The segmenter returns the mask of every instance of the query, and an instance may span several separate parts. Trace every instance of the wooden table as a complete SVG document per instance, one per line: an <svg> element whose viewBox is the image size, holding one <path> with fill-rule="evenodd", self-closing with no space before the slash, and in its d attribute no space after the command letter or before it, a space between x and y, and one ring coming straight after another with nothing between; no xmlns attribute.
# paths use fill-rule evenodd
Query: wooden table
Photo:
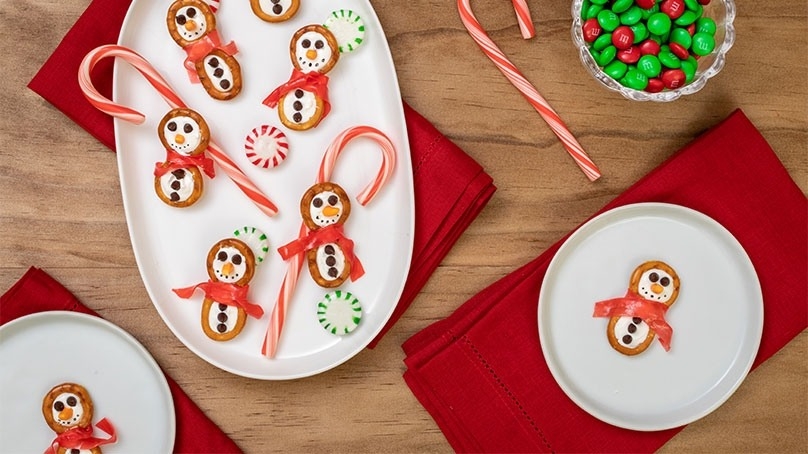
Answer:
<svg viewBox="0 0 808 454"><path fill-rule="evenodd" d="M150 302L135 263L126 227L114 154L25 86L88 4L87 0L3 0L0 4L0 41L5 43L0 94L0 289L6 290L32 265L43 268L76 294L85 303L138 338L202 409L247 452L339 451L344 452L447 452L451 450L437 426L403 383L402 342L431 323L445 317L474 294L538 254L697 135L740 106L760 129L803 192L808 191L808 19L804 0L769 2L738 0L737 39L726 68L697 95L666 105L630 102L602 88L582 69L569 37L569 2L531 2L538 37L522 41L510 2L476 2L477 15L491 35L562 116L600 166L605 176L595 185L585 179L535 112L474 45L460 22L453 0L373 0L396 63L403 98L487 169L499 188L487 207L450 252L406 314L375 350L365 351L336 369L311 378L285 382L268 382L245 379L217 369L194 355L172 335ZM690 425L664 447L662 451L785 452L808 451L807 358L808 336L805 332L750 375L732 398L712 414Z"/></svg>

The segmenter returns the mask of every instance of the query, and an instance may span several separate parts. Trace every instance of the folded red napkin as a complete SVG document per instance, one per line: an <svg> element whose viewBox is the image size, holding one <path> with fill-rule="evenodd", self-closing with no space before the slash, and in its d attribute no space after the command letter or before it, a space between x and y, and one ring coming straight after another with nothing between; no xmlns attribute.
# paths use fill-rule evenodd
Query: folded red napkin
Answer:
<svg viewBox="0 0 808 454"><path fill-rule="evenodd" d="M542 356L537 327L537 302L545 271L564 238L534 260L495 283L461 306L455 313L417 333L404 344L406 365L405 380L457 451L496 452L650 452L656 450L681 429L652 432L639 432L622 429L599 421L575 405L556 384ZM604 207L601 211L636 202L666 202L690 207L715 219L735 236L747 252L758 274L764 298L764 325L762 339L753 368L763 362L808 326L808 296L805 283L808 275L808 202L753 124L738 110L716 127L707 132Z"/></svg>
<svg viewBox="0 0 808 454"><path fill-rule="evenodd" d="M371 344L372 348L401 316L461 234L476 217L495 191L492 180L476 162L437 131L433 126L405 103L404 107L410 145L415 193L415 232L413 256L409 275L401 298L392 317L377 338ZM83 57L91 50L103 44L115 43L131 0L93 0L28 86L63 112L113 151L115 146L112 118L93 108L84 97L77 82L78 68ZM111 98L113 59L100 61L93 74L96 88L106 97Z"/></svg>
<svg viewBox="0 0 808 454"><path fill-rule="evenodd" d="M85 306L68 290L42 270L32 267L4 294L0 298L0 325L20 317L39 312L55 310L75 311L96 316L99 315ZM238 446L211 421L182 390L172 378L166 375L167 380L174 404L176 419L176 431L174 452L181 453L240 453Z"/></svg>

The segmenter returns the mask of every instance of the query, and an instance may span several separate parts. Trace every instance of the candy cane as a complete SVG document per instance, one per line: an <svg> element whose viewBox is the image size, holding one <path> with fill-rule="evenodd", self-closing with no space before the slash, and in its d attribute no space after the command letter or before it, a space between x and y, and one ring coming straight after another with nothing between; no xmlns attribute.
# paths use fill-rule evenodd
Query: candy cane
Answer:
<svg viewBox="0 0 808 454"><path fill-rule="evenodd" d="M562 143L565 148L588 178L593 181L600 177L600 171L589 157L558 115L536 89L521 73L489 37L473 13L470 6L470 0L456 0L461 20L471 36L488 58L492 60L496 66L522 94L547 123ZM522 4L524 0L514 0L520 24L520 28L529 21L519 11L517 4ZM526 32L523 28L523 37Z"/></svg>
<svg viewBox="0 0 808 454"><path fill-rule="evenodd" d="M128 63L141 73L172 109L187 107L164 78L141 56L132 50L122 46L114 45L103 45L89 52L81 62L78 75L78 81L84 95L92 105L102 112L134 124L142 124L145 120L145 116L136 110L113 102L99 93L92 83L91 73L96 64L101 60L108 57L120 58ZM278 210L275 204L265 196L228 155L216 144L211 139L208 150L213 159L224 171L227 176L257 205L260 210L269 216L274 216Z"/></svg>
<svg viewBox="0 0 808 454"><path fill-rule="evenodd" d="M524 39L529 39L535 36L535 30L531 18L529 8L525 0L513 0L513 4L516 14L521 33Z"/></svg>
<svg viewBox="0 0 808 454"><path fill-rule="evenodd" d="M369 126L355 126L344 131L337 136L326 150L316 178L316 183L328 182L334 169L337 159L349 142L356 138L365 137L372 139L382 148L382 161L381 166L376 176L357 196L359 203L364 206L371 201L391 177L396 163L395 147L387 136L377 129ZM295 290L303 263L303 254L297 254L289 259L286 274L282 282L277 302L272 312L262 348L262 354L270 358L275 356L289 305ZM308 234L308 228L302 223L299 232L299 237L303 237Z"/></svg>

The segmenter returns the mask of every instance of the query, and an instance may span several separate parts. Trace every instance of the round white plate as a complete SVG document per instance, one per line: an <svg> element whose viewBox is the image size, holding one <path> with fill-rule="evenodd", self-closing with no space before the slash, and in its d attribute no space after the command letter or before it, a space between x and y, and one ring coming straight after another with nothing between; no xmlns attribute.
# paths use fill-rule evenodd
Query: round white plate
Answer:
<svg viewBox="0 0 808 454"><path fill-rule="evenodd" d="M366 0L347 0L337 3L326 0L304 1L293 20L270 25L253 15L249 2L223 1L217 15L217 27L224 42L234 41L240 50L236 56L243 71L244 89L235 99L222 102L208 97L201 85L192 85L182 64L186 53L170 38L164 19L170 2L163 0L134 0L125 21L118 43L139 52L165 77L188 106L201 114L210 126L213 138L261 190L279 206L278 216L266 217L218 167L216 179L206 179L203 198L190 208L176 209L163 204L153 191L153 165L166 157L157 135L157 125L169 107L144 78L125 62L116 62L114 77L114 100L143 112L147 119L141 126L115 120L120 179L130 236L141 276L153 303L170 329L188 348L213 365L239 375L261 379L291 379L315 374L335 367L361 351L383 327L395 308L407 276L412 252L414 209L411 162L399 88L386 39L373 9ZM354 197L377 174L382 154L375 143L361 138L349 143L338 162L332 180L342 186L352 199L352 210L344 231L356 244L355 250L367 273L356 282L347 282L341 288L358 296L365 312L360 326L351 334L340 338L325 331L317 321L316 305L328 291L315 285L304 266L290 307L276 357L268 360L260 353L270 314L275 304L287 265L275 250L296 238L301 221L299 202L306 189L314 183L325 150L339 132L356 125L374 126L389 136L397 150L397 165L390 181L366 207L359 206ZM333 9L351 9L364 20L366 30L364 46L342 57L328 76L332 112L313 130L298 132L282 127L276 111L260 103L276 87L286 82L293 71L288 49L293 32L304 25L324 22ZM260 319L249 318L241 335L228 342L214 342L205 336L199 323L203 297L200 291L187 301L176 296L170 289L190 286L208 279L205 262L209 248L242 226L256 226L269 236L270 252L250 283L249 300L264 307L265 315ZM267 123L285 132L289 143L289 157L273 170L255 167L246 159L244 140L253 128Z"/></svg>
<svg viewBox="0 0 808 454"><path fill-rule="evenodd" d="M725 228L704 214L674 204L644 203L620 207L593 218L570 236L550 263L539 297L538 320L541 345L549 369L562 389L576 404L595 417L616 426L643 431L661 430L681 426L703 417L722 404L739 386L750 369L760 343L763 321L763 302L758 278L751 262L740 244ZM634 268L648 260L661 260L672 266L681 278L680 295L667 313L666 319L673 329L671 350L666 353L657 340L644 352L635 356L626 356L612 349L606 335L607 318L593 318L595 302L625 295Z"/></svg>
<svg viewBox="0 0 808 454"><path fill-rule="evenodd" d="M89 391L94 406L93 424L106 417L116 429L118 439L116 443L101 447L105 453L171 452L174 446L175 430L175 416L172 398L164 375L149 353L137 340L117 326L100 318L75 312L51 311L21 317L0 327L0 400L3 410L0 414L0 437L4 452L44 452L56 435L48 426L42 414L42 403L45 396L54 386L67 382L80 384ZM109 436L96 430L96 436L103 438Z"/></svg>

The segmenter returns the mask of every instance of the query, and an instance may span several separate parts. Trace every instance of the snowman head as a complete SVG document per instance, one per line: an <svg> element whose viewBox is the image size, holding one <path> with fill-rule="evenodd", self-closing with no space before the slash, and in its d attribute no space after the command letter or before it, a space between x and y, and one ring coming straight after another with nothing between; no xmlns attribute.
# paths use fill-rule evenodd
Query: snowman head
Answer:
<svg viewBox="0 0 808 454"><path fill-rule="evenodd" d="M326 73L330 71L338 61L340 55L337 41L333 34L326 28L321 25L314 24L306 26L298 30L293 36L290 45L290 51L295 68L305 73L313 72Z"/></svg>
<svg viewBox="0 0 808 454"><path fill-rule="evenodd" d="M61 433L75 427L86 427L91 424L93 413L93 405L88 392L83 386L72 383L63 383L51 389L45 397L42 409L44 418L50 427L57 433Z"/></svg>
<svg viewBox="0 0 808 454"><path fill-rule="evenodd" d="M210 250L207 257L207 261L208 273L212 280L222 282L239 285L245 285L251 280L255 272L256 262L254 254L247 244L237 239L229 238L217 242Z"/></svg>
<svg viewBox="0 0 808 454"><path fill-rule="evenodd" d="M663 303L670 304L675 300L678 295L680 283L677 273L668 265L662 262L655 261L653 262L646 262L635 269L631 281L631 288L641 297L645 299Z"/></svg>
<svg viewBox="0 0 808 454"><path fill-rule="evenodd" d="M200 39L215 29L216 25L214 13L206 3L200 0L176 0L169 8L166 18L166 21L170 35L175 42L181 46L184 47Z"/></svg>
<svg viewBox="0 0 808 454"><path fill-rule="evenodd" d="M309 229L314 230L332 225L342 224L346 221L350 214L350 201L345 191L338 185L333 183L325 182L313 186L307 190L301 201L301 214L305 224Z"/></svg>
<svg viewBox="0 0 808 454"><path fill-rule="evenodd" d="M174 109L167 113L163 118L158 126L158 132L162 144L166 148L185 156L190 156L202 153L208 147L209 141L209 129L207 124L203 118L197 113L189 109Z"/></svg>

